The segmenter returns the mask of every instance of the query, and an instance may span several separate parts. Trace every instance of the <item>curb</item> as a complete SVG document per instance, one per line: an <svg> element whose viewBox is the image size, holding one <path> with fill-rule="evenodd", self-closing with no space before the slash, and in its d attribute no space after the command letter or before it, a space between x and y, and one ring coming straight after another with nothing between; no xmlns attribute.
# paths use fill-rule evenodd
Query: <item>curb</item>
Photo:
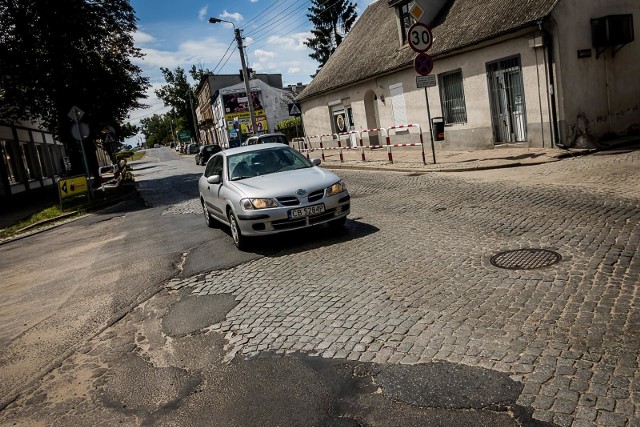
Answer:
<svg viewBox="0 0 640 427"><path fill-rule="evenodd" d="M122 203L134 193L131 193L114 200L114 204L109 204L89 213L75 217L68 221L61 221L63 220L77 215L79 211L74 211L52 218L51 218L32 224L17 231L18 234L0 241L0 246L12 242L50 230L73 221L81 219L93 214L100 212L105 209L117 206ZM52 223L50 226L36 229L37 227L45 226ZM34 229L31 233L28 231ZM137 189L135 189L135 193L137 193Z"/></svg>
<svg viewBox="0 0 640 427"><path fill-rule="evenodd" d="M353 164L329 164L326 162L320 165L327 169L345 169L369 171L390 171L395 172L426 173L470 172L497 169L502 169L518 167L535 166L557 162L565 159L588 155L612 148L610 147L599 149L588 149L580 151L568 151L549 158L548 160L528 163L516 162L494 165L488 165L484 166L480 165L473 167L458 167L437 169L433 168L397 167L392 165L386 166L382 165L372 166Z"/></svg>

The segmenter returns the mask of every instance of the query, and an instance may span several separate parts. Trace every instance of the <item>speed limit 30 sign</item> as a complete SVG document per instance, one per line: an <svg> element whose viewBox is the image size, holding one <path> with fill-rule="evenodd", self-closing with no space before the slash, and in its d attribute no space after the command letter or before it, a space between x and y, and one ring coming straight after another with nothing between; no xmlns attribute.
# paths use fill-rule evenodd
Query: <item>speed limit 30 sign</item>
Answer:
<svg viewBox="0 0 640 427"><path fill-rule="evenodd" d="M421 23L415 23L409 28L408 35L408 41L411 48L415 51L420 53L428 51L431 48L433 40L431 31L425 24Z"/></svg>

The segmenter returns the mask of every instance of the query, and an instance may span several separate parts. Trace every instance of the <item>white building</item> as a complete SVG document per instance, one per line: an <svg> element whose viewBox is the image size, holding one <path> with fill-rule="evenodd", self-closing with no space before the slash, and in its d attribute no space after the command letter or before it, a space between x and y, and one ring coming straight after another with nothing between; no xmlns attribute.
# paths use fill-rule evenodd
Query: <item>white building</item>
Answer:
<svg viewBox="0 0 640 427"><path fill-rule="evenodd" d="M250 80L250 86L254 103L254 109L258 128L256 132L252 128L244 82L220 89L213 94L212 99L213 116L217 137L220 144L225 147L238 145L247 138L255 133L259 134L264 133L274 132L278 123L290 117L288 111L288 104L293 102L294 96L291 91L271 86L259 79Z"/></svg>
<svg viewBox="0 0 640 427"><path fill-rule="evenodd" d="M530 147L570 146L597 144L598 139L638 132L640 123L640 42L634 41L633 24L640 19L640 0L415 0L426 13L420 20L431 28L434 42L428 53L433 59L435 86L427 88L431 117L443 117L445 124L445 140L438 143L436 149L488 149L500 144L515 143ZM417 87L414 60L416 53L407 44L407 31L415 21L409 9L413 2L402 0L379 0L369 5L347 37L309 85L296 99L301 103L306 136L337 133L336 125L346 123L346 130L365 130L396 125L419 124L428 136L429 125L425 89Z"/></svg>

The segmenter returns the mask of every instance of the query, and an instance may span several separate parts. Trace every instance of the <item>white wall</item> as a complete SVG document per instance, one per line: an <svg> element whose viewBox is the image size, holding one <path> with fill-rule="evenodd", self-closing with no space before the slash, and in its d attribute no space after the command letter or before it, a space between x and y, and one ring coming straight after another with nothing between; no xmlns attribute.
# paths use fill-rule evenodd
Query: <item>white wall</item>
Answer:
<svg viewBox="0 0 640 427"><path fill-rule="evenodd" d="M562 0L554 10L553 17L557 24L552 30L555 37L559 86L558 91L559 97L561 128L564 137L569 143L575 135L572 131L578 122L578 117L581 113L586 117L588 130L594 138L598 138L610 132L621 135L626 133L630 125L640 125L640 41L637 35L640 24L640 2L636 0ZM614 55L611 48L596 59L596 49L592 48L590 19L616 14L632 14L636 34L635 41L625 46ZM577 50L592 49L591 58L578 58Z"/></svg>

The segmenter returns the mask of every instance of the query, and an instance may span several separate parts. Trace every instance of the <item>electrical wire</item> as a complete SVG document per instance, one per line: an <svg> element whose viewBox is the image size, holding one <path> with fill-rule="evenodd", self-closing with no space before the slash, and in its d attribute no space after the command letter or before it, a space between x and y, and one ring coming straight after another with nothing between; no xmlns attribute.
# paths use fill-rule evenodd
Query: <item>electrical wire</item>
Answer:
<svg viewBox="0 0 640 427"><path fill-rule="evenodd" d="M222 61L229 51L235 40L235 38L233 38L230 43L225 52L220 59L220 60L216 65L212 71L214 73Z"/></svg>
<svg viewBox="0 0 640 427"><path fill-rule="evenodd" d="M306 0L292 10L289 10L285 15L281 15L277 18L271 21L270 25L264 25L259 27L254 30L247 31L245 36L254 36L259 33L266 31L279 26L281 22L294 15L301 9L306 8L307 5L311 3L311 0Z"/></svg>
<svg viewBox="0 0 640 427"><path fill-rule="evenodd" d="M234 47L230 54L220 68L220 71L222 71L226 65L229 60L233 55L237 49L237 47Z"/></svg>
<svg viewBox="0 0 640 427"><path fill-rule="evenodd" d="M285 23L290 25L293 23L291 21L295 22L302 18L306 24L309 20L304 16L296 16L301 9L306 9L306 5L304 4L293 10L287 15L285 15L273 21L270 25L263 27L252 33L246 34L254 38L266 36L279 30Z"/></svg>
<svg viewBox="0 0 640 427"><path fill-rule="evenodd" d="M267 43L272 43L285 37L293 34L295 30L309 23L305 20L303 23L295 27L286 33L281 35L277 37L255 45L250 46L255 50L265 46ZM319 16L323 14L329 10L341 0L336 0L331 4L329 5L321 12L317 15Z"/></svg>

